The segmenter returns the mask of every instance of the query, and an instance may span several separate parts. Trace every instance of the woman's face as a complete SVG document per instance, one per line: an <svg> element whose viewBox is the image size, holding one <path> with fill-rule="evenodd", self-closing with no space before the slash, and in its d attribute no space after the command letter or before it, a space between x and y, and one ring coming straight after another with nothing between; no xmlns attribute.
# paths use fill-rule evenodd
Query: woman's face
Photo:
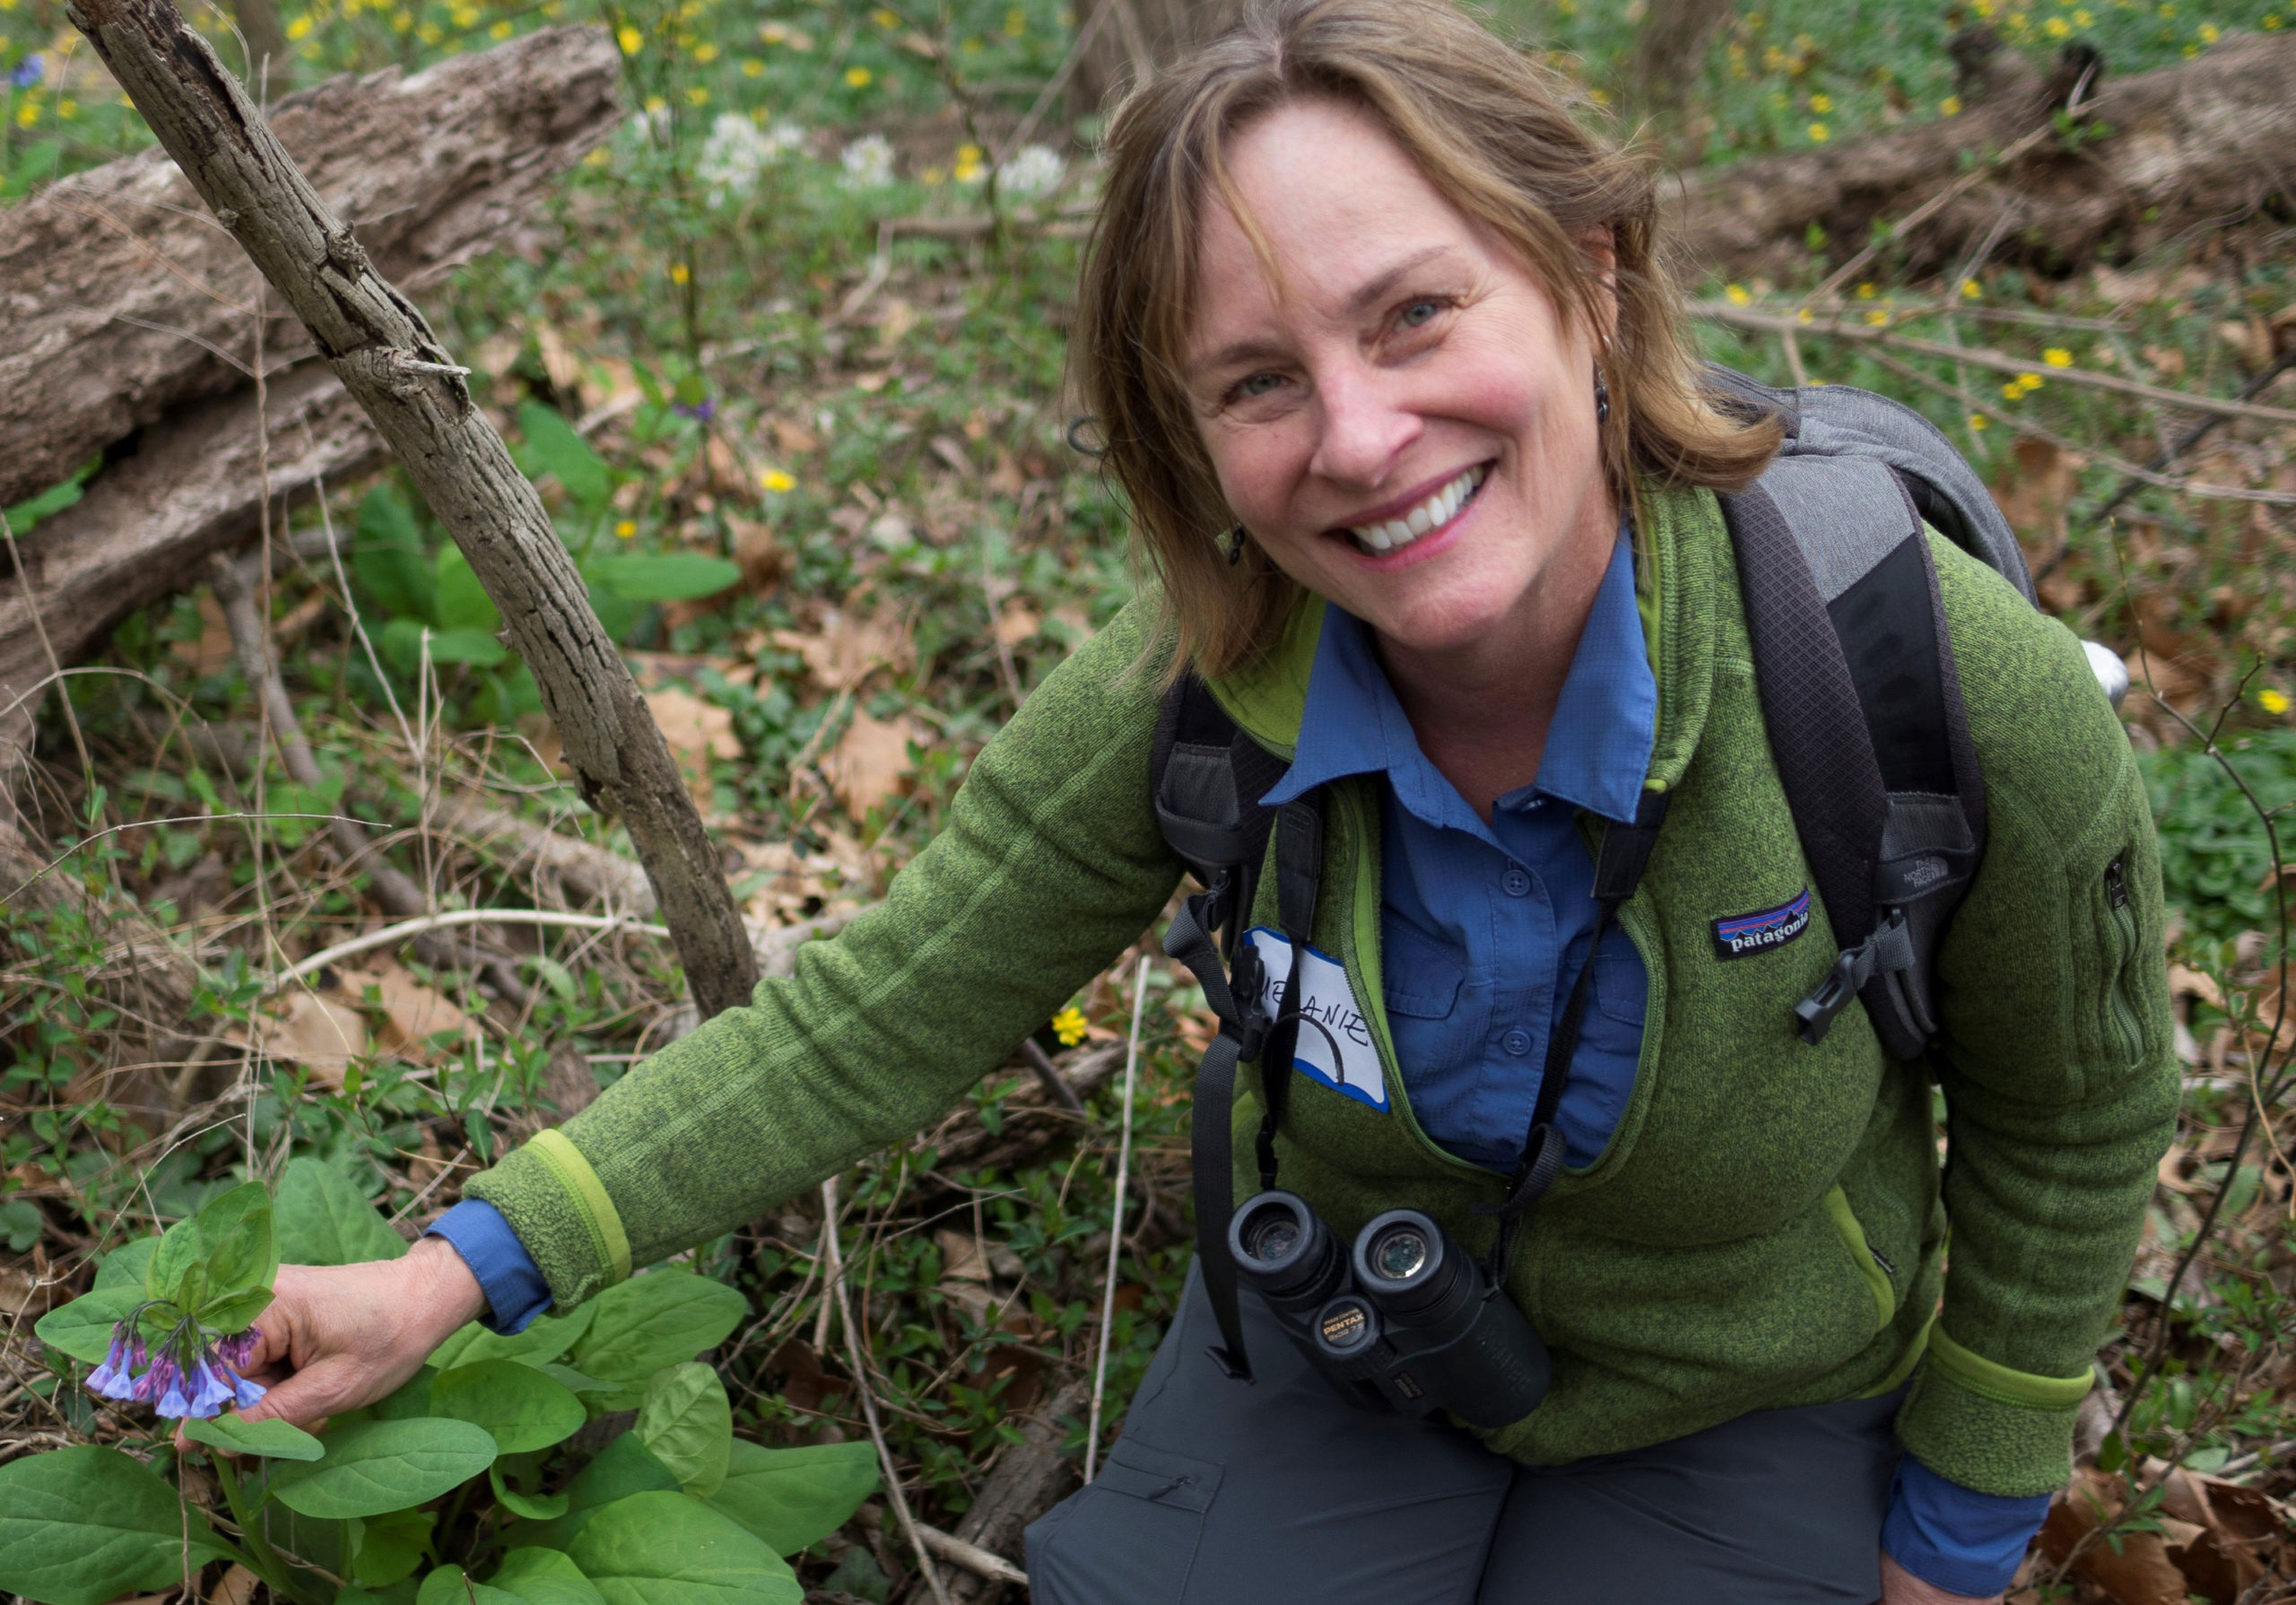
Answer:
<svg viewBox="0 0 2296 1605"><path fill-rule="evenodd" d="M1590 345L1514 253L1441 197L1373 117L1335 101L1294 102L1257 121L1229 146L1231 174L1277 269L1273 283L1241 225L1217 196L1207 203L1199 262L1199 301L1186 374L1203 437L1229 504L1272 560L1292 579L1361 618L1396 646L1433 654L1465 649L1534 615L1559 580L1565 597L1590 588L1609 554L1618 515L1600 468Z"/></svg>

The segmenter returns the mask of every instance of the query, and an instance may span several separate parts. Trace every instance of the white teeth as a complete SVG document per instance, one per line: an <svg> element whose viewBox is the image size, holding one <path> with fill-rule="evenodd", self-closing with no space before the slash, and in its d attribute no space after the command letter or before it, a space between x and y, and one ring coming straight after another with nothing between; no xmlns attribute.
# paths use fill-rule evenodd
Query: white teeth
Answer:
<svg viewBox="0 0 2296 1605"><path fill-rule="evenodd" d="M1465 472L1397 519L1350 528L1349 533L1366 549L1376 554L1396 550L1448 524L1481 484L1486 471L1481 466Z"/></svg>

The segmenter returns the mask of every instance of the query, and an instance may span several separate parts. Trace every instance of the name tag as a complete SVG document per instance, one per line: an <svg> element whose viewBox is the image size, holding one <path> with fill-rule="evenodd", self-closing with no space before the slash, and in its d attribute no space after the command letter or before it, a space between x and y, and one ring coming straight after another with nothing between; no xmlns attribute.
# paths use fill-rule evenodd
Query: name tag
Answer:
<svg viewBox="0 0 2296 1605"><path fill-rule="evenodd" d="M1322 1083L1384 1112L1390 1105L1376 1046L1340 963L1309 946L1301 967L1301 1018L1293 1059L1296 1067ZM1292 968L1292 946L1280 932L1256 927L1244 938L1260 958L1265 973L1260 1002L1272 1016L1280 1014Z"/></svg>

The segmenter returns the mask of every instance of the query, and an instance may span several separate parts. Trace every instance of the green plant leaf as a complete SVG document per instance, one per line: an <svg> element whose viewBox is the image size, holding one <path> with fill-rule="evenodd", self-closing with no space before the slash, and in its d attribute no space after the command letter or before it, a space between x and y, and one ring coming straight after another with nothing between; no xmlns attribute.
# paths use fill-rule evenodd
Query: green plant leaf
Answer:
<svg viewBox="0 0 2296 1605"><path fill-rule="evenodd" d="M681 1494L657 1491L637 1494L604 1506L574 1540L570 1554L610 1605L800 1605L804 1592L787 1565L767 1546L732 1520Z"/></svg>
<svg viewBox="0 0 2296 1605"><path fill-rule="evenodd" d="M490 1583L493 1587L516 1596L526 1605L604 1605L603 1597L570 1557L553 1549L529 1547L510 1549Z"/></svg>
<svg viewBox="0 0 2296 1605"><path fill-rule="evenodd" d="M482 668L495 667L509 658L508 649L489 631L470 629L456 629L432 632L428 641L430 659L437 664L465 664Z"/></svg>
<svg viewBox="0 0 2296 1605"><path fill-rule="evenodd" d="M593 513L604 506L613 491L609 468L561 414L542 404L529 401L518 407L518 421L526 442L520 463L532 477L555 476L573 501Z"/></svg>
<svg viewBox="0 0 2296 1605"><path fill-rule="evenodd" d="M660 1370L648 1381L633 1434L675 1476L685 1492L707 1499L726 1479L732 1437L731 1409L725 1387L711 1366L691 1361Z"/></svg>
<svg viewBox="0 0 2296 1605"><path fill-rule="evenodd" d="M430 1408L433 1415L468 1421L485 1428L494 1438L501 1453L520 1453L557 1444L580 1428L587 1418L585 1407L571 1391L537 1370L513 1360L495 1359L445 1370L437 1376L431 1391Z"/></svg>
<svg viewBox="0 0 2296 1605"><path fill-rule="evenodd" d="M179 1505L176 1493L149 1469L116 1450L82 1444L48 1453L22 1456L0 1467L0 1588L49 1605L103 1605L124 1595L160 1589L182 1578L187 1536L193 1566L229 1554L200 1513Z"/></svg>
<svg viewBox="0 0 2296 1605"><path fill-rule="evenodd" d="M590 1329L572 1348L569 1362L584 1374L630 1388L641 1387L660 1367L685 1361L723 1341L747 1314L747 1302L738 1291L719 1282L686 1272L661 1269L631 1278L597 1295L597 1313Z"/></svg>
<svg viewBox="0 0 2296 1605"><path fill-rule="evenodd" d="M371 1413L369 1418L378 1420L400 1420L430 1417L437 1413L430 1408L433 1388L439 1374L435 1368L425 1366L391 1393L367 1408Z"/></svg>
<svg viewBox="0 0 2296 1605"><path fill-rule="evenodd" d="M451 1563L433 1570L425 1576L416 1598L416 1605L520 1605L517 1596L468 1578L461 1566Z"/></svg>
<svg viewBox="0 0 2296 1605"><path fill-rule="evenodd" d="M497 1455L494 1439L482 1428L468 1422L436 1417L361 1422L337 1429L325 1438L326 1458L314 1463L285 1462L272 1473L270 1490L281 1503L301 1513L328 1518L366 1517L423 1503L483 1471Z"/></svg>
<svg viewBox="0 0 2296 1605"><path fill-rule="evenodd" d="M155 1235L138 1238L125 1243L102 1258L99 1263L92 1287L96 1291L117 1287L132 1287L140 1294L144 1285L149 1261L158 1248L160 1238Z"/></svg>
<svg viewBox="0 0 2296 1605"><path fill-rule="evenodd" d="M209 1419L188 1418L182 1424L186 1435L194 1441L232 1452L287 1461L317 1461L326 1452L321 1440L284 1420L274 1417L255 1422L248 1422L235 1411Z"/></svg>
<svg viewBox="0 0 2296 1605"><path fill-rule="evenodd" d="M144 1287L139 1284L100 1288L50 1311L35 1324L34 1332L46 1343L73 1358L91 1365L100 1364L108 1351L114 1327L144 1300Z"/></svg>
<svg viewBox="0 0 2296 1605"><path fill-rule="evenodd" d="M521 1541L564 1548L600 1509L639 1492L679 1491L677 1479L631 1433L614 1438L567 1487L568 1511L542 1528L521 1533Z"/></svg>
<svg viewBox="0 0 2296 1605"><path fill-rule="evenodd" d="M450 545L441 548L436 564L439 624L443 632L474 632L491 639L503 625L499 611L458 546ZM439 659L439 646L434 639L431 655Z"/></svg>
<svg viewBox="0 0 2296 1605"><path fill-rule="evenodd" d="M878 1465L871 1444L862 1442L773 1449L736 1439L732 1445L726 1480L706 1503L745 1527L780 1555L793 1555L839 1528L879 1487Z"/></svg>
<svg viewBox="0 0 2296 1605"><path fill-rule="evenodd" d="M286 1263L329 1266L397 1258L408 1252L406 1243L370 1204L344 1173L334 1165L309 1156L291 1159L281 1179L274 1201L274 1226L280 1259Z"/></svg>
<svg viewBox="0 0 2296 1605"><path fill-rule="evenodd" d="M497 1334L474 1321L456 1330L434 1353L430 1363L443 1369L492 1359L509 1359L539 1368L559 1358L587 1330L596 1313L595 1302L586 1302L563 1315L540 1317L517 1334Z"/></svg>
<svg viewBox="0 0 2296 1605"><path fill-rule="evenodd" d="M691 551L657 554L625 554L598 558L587 566L585 574L593 582L633 603L699 599L720 594L739 583L742 575L736 563Z"/></svg>
<svg viewBox="0 0 2296 1605"><path fill-rule="evenodd" d="M352 1524L359 1531L350 1565L351 1580L370 1588L386 1588L411 1575L424 1558L430 1545L434 1519L430 1513L417 1508L387 1513Z"/></svg>
<svg viewBox="0 0 2296 1605"><path fill-rule="evenodd" d="M273 1301L274 1295L270 1287L255 1287L227 1297L211 1297L198 1313L199 1322L218 1332L227 1334L239 1332L254 1323Z"/></svg>
<svg viewBox="0 0 2296 1605"><path fill-rule="evenodd" d="M239 1330L209 1318L208 1311L250 1291L268 1290L278 1266L273 1227L273 1208L268 1190L259 1182L248 1182L230 1190L207 1203L195 1217L205 1255L208 1297L196 1312L203 1322L227 1333Z"/></svg>
<svg viewBox="0 0 2296 1605"><path fill-rule="evenodd" d="M624 641L635 626L638 617L638 606L592 579L586 568L584 574L588 597L593 609L610 639L619 641Z"/></svg>
<svg viewBox="0 0 2296 1605"><path fill-rule="evenodd" d="M28 1252L42 1234L45 1228L45 1218L36 1205L26 1199L17 1199L0 1205L0 1239L12 1252L22 1253Z"/></svg>
<svg viewBox="0 0 2296 1605"><path fill-rule="evenodd" d="M568 1496L563 1493L553 1495L526 1495L509 1486L504 1479L500 1461L487 1469L490 1483L499 1503L519 1517L538 1522L548 1522L564 1515L569 1508Z"/></svg>
<svg viewBox="0 0 2296 1605"><path fill-rule="evenodd" d="M430 569L414 514L394 487L379 484L364 499L358 519L358 539L352 550L352 571L365 591L386 614L425 624L436 624L436 600Z"/></svg>
<svg viewBox="0 0 2296 1605"><path fill-rule="evenodd" d="M169 1301L180 1308L195 1308L205 1295L205 1252L197 1215L178 1221L163 1234L146 1268L145 1295L150 1299Z"/></svg>

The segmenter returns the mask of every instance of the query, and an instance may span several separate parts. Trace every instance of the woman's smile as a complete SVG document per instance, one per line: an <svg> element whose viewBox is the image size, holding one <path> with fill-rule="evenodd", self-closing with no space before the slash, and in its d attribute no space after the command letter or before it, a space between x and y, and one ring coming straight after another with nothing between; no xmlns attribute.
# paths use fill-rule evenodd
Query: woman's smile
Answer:
<svg viewBox="0 0 2296 1605"><path fill-rule="evenodd" d="M1406 496L1389 505L1369 511L1335 533L1352 541L1362 553L1372 558L1400 558L1405 551L1416 551L1422 557L1434 552L1454 530L1457 523L1484 482L1491 464L1477 464L1442 482L1431 494Z"/></svg>

